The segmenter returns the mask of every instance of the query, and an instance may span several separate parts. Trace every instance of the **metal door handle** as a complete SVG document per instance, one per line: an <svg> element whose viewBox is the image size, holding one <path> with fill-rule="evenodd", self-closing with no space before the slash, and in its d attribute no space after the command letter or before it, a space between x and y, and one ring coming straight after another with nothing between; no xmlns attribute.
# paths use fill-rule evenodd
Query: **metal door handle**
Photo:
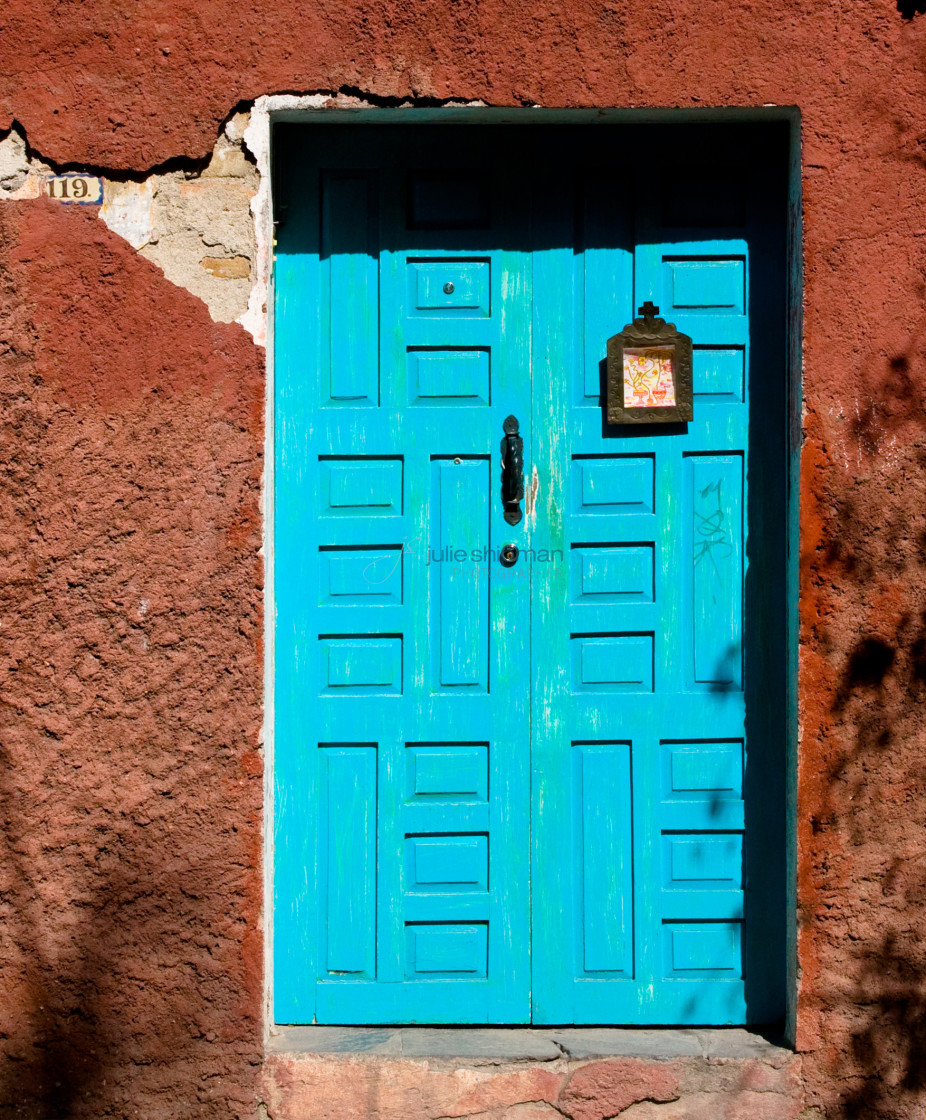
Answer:
<svg viewBox="0 0 926 1120"><path fill-rule="evenodd" d="M505 436L501 442L502 460L502 496L504 507L504 517L507 523L513 525L519 523L523 516L520 504L524 497L523 474L523 440L519 433L519 422L515 416L509 415L502 424Z"/></svg>

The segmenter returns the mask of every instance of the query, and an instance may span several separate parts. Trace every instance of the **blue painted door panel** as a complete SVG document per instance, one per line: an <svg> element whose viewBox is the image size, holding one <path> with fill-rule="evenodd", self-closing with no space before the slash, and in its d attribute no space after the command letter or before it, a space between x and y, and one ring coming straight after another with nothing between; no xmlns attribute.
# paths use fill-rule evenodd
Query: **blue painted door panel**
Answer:
<svg viewBox="0 0 926 1120"><path fill-rule="evenodd" d="M771 194L761 166L733 156L723 182L692 154L694 167L654 186L648 173L617 175L587 158L550 165L536 178L536 221L547 237L534 253L533 451L539 482L533 548L563 552L565 563L534 568L532 733L533 815L532 934L534 1022L715 1024L772 1021L780 1015L783 952L781 777L769 755L782 729L767 696L782 688L780 626L768 614L774 602L783 616L783 364L774 315L782 316L781 257L770 218ZM694 420L689 424L632 429L603 425L599 398L606 342L648 298L694 342ZM715 206L690 207L708 179ZM778 445L766 435L778 416Z"/></svg>
<svg viewBox="0 0 926 1120"><path fill-rule="evenodd" d="M508 413L530 421L530 257L518 183L471 142L457 149L455 169L435 175L444 149L417 148L429 172L408 171L411 151L367 134L327 131L310 147L289 148L276 265L275 433L276 751L275 800L275 1017L282 1022L519 1022L529 1018L529 584L503 576L491 558L509 538L525 542L526 529L512 530L502 519L497 449Z"/></svg>
<svg viewBox="0 0 926 1120"><path fill-rule="evenodd" d="M274 1011L277 1022L769 1023L780 1015L783 984L784 439L782 189L775 165L783 149L738 129L712 133L712 164L701 163L705 136L673 132L675 144L690 143L684 172L657 184L620 161L628 145L657 139L657 132L588 130L323 127L281 129L275 312L275 554ZM694 340L694 421L632 430L604 425L601 403L605 344L647 298ZM498 450L505 416L521 420L528 498L526 518L514 528L503 521ZM522 549L514 569L497 562L505 541Z"/></svg>

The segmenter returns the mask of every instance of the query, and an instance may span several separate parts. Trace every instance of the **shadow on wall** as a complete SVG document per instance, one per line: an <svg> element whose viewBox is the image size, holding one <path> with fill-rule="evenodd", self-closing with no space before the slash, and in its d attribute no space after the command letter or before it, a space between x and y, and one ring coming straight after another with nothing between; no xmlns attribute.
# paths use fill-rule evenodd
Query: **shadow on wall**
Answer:
<svg viewBox="0 0 926 1120"><path fill-rule="evenodd" d="M805 921L813 927L814 954L822 969L807 996L823 1005L815 1079L829 1116L856 1120L921 1117L926 1093L926 560L926 431L920 339L905 353L879 366L858 390L869 401L839 434L830 428L825 439L832 455L841 440L849 457L842 469L830 461L811 484L822 515L821 546L809 564L815 610L805 614L805 642L812 647L832 687L819 712L819 741L804 748L818 751L820 773L802 775L802 781L816 786L819 811L811 818L814 897Z"/></svg>
<svg viewBox="0 0 926 1120"><path fill-rule="evenodd" d="M5 826L0 843L0 859L4 868L4 898L18 901L3 907L4 972L17 968L12 987L16 1005L4 1014L6 1059L0 1066L0 1116L46 1120L68 1120L72 1117L137 1114L131 1103L132 1070L164 1061L169 1050L173 1064L191 1063L187 1099L172 1098L175 1104L189 1109L202 1101L199 1078L193 1067L197 1031L189 1032L202 1010L203 998L181 965L176 971L170 1019L145 1023L143 1008L152 1001L145 978L172 939L178 913L192 908L188 890L195 889L195 872L173 872L159 856L158 837L147 844L130 818L123 827L99 832L95 863L103 873L91 891L74 890L68 870L38 853L44 845L28 834L34 826L16 788L15 765L8 751L0 749L0 813ZM59 895L73 891L73 898L65 901ZM174 908L174 921L166 916Z"/></svg>
<svg viewBox="0 0 926 1120"><path fill-rule="evenodd" d="M860 639L850 654L833 703L833 710L855 722L855 743L833 767L830 776L833 793L850 806L851 838L866 868L846 890L866 896L873 913L845 923L855 962L850 991L852 1010L851 1052L846 1055L850 1082L843 1088L843 1114L853 1120L884 1116L908 1117L911 1097L921 1109L926 1082L926 974L922 931L926 920L926 831L922 803L926 790L926 766L920 729L926 692L926 614L902 616L892 642L872 637ZM864 846L875 843L881 848L876 869L864 853ZM871 817L862 820L861 806L866 806ZM882 771L889 771L888 781L881 781Z"/></svg>
<svg viewBox="0 0 926 1120"><path fill-rule="evenodd" d="M241 887L243 859L236 834L253 828L252 793L236 798L228 770L238 759L221 740L193 744L182 713L176 721L159 712L163 741L151 741L151 721L140 711L135 719L103 714L67 727L67 717L31 709L22 698L38 691L45 666L40 650L32 661L20 660L14 683L0 695L0 1119L5 1120L97 1120L107 1117L171 1120L178 1116L217 1117L252 1116L260 1051L253 986L244 982L248 906ZM219 819L212 802L221 799L241 812L235 823ZM138 628L126 634L132 644L142 643ZM201 692L201 703L208 709L214 700ZM113 651L102 649L103 665Z"/></svg>

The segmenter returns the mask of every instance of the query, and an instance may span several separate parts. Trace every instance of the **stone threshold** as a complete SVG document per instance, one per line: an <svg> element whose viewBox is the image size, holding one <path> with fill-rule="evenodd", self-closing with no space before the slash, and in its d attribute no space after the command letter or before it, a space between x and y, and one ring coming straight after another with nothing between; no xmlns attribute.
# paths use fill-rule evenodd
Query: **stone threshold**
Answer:
<svg viewBox="0 0 926 1120"><path fill-rule="evenodd" d="M608 1028L519 1028L278 1026L271 1028L266 1052L296 1057L313 1055L343 1055L473 1061L487 1064L516 1061L590 1060L598 1058L629 1057L659 1061L681 1058L757 1060L777 1064L794 1056L776 1033L735 1028L650 1029Z"/></svg>

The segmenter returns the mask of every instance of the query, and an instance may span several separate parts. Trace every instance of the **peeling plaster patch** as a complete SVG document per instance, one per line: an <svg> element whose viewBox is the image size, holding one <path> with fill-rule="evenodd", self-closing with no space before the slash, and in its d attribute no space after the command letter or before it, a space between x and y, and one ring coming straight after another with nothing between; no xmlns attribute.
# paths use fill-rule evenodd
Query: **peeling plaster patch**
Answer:
<svg viewBox="0 0 926 1120"><path fill-rule="evenodd" d="M217 258L240 257L250 262L255 253L254 232L250 212L250 202L256 186L242 178L203 178L187 180L181 175L163 176L155 185L152 209L153 234L140 253L160 267L168 279L203 299L215 320L229 322L240 318L247 308L251 285L248 278L250 270L229 275L209 270L204 261Z"/></svg>
<svg viewBox="0 0 926 1120"><path fill-rule="evenodd" d="M14 126L0 142L0 199L12 201L37 198L43 193L43 184L49 173L49 168L38 160L30 159L27 153L25 139Z"/></svg>
<svg viewBox="0 0 926 1120"><path fill-rule="evenodd" d="M209 165L199 174L177 171L151 175L141 181L106 178L99 215L108 227L161 269L167 279L203 300L214 320L225 323L240 319L248 309L257 248L250 204L258 189L258 172L243 146L243 135L248 123L248 113L235 113L216 143ZM28 155L25 139L14 127L0 142L0 200L36 199L47 192L45 187L53 169Z"/></svg>
<svg viewBox="0 0 926 1120"><path fill-rule="evenodd" d="M256 249L251 203L258 189L258 171L245 153L241 140L248 114L235 114L218 140L208 167L199 175L177 172L151 176L143 185L151 190L150 214L146 212L144 198L136 199L137 241L127 238L173 282L205 301L214 320L225 322L240 320L248 308ZM150 219L150 234L144 238L144 226Z"/></svg>
<svg viewBox="0 0 926 1120"><path fill-rule="evenodd" d="M275 113L371 108L372 104L354 95L321 93L305 95L276 94L258 97L251 111L232 114L218 139L207 167L199 174L179 171L152 174L142 181L106 178L99 216L114 231L159 268L170 281L204 300L214 321L238 321L262 348L267 343L269 282L272 264L272 226L270 180L270 123ZM52 171L44 162L28 155L24 136L14 127L0 142L0 201L39 198ZM459 106L483 104L479 102L458 102Z"/></svg>
<svg viewBox="0 0 926 1120"><path fill-rule="evenodd" d="M153 181L135 182L118 182L106 180L104 184L104 196L100 216L110 229L124 238L136 249L140 249L150 241L153 233L152 207L154 192Z"/></svg>

